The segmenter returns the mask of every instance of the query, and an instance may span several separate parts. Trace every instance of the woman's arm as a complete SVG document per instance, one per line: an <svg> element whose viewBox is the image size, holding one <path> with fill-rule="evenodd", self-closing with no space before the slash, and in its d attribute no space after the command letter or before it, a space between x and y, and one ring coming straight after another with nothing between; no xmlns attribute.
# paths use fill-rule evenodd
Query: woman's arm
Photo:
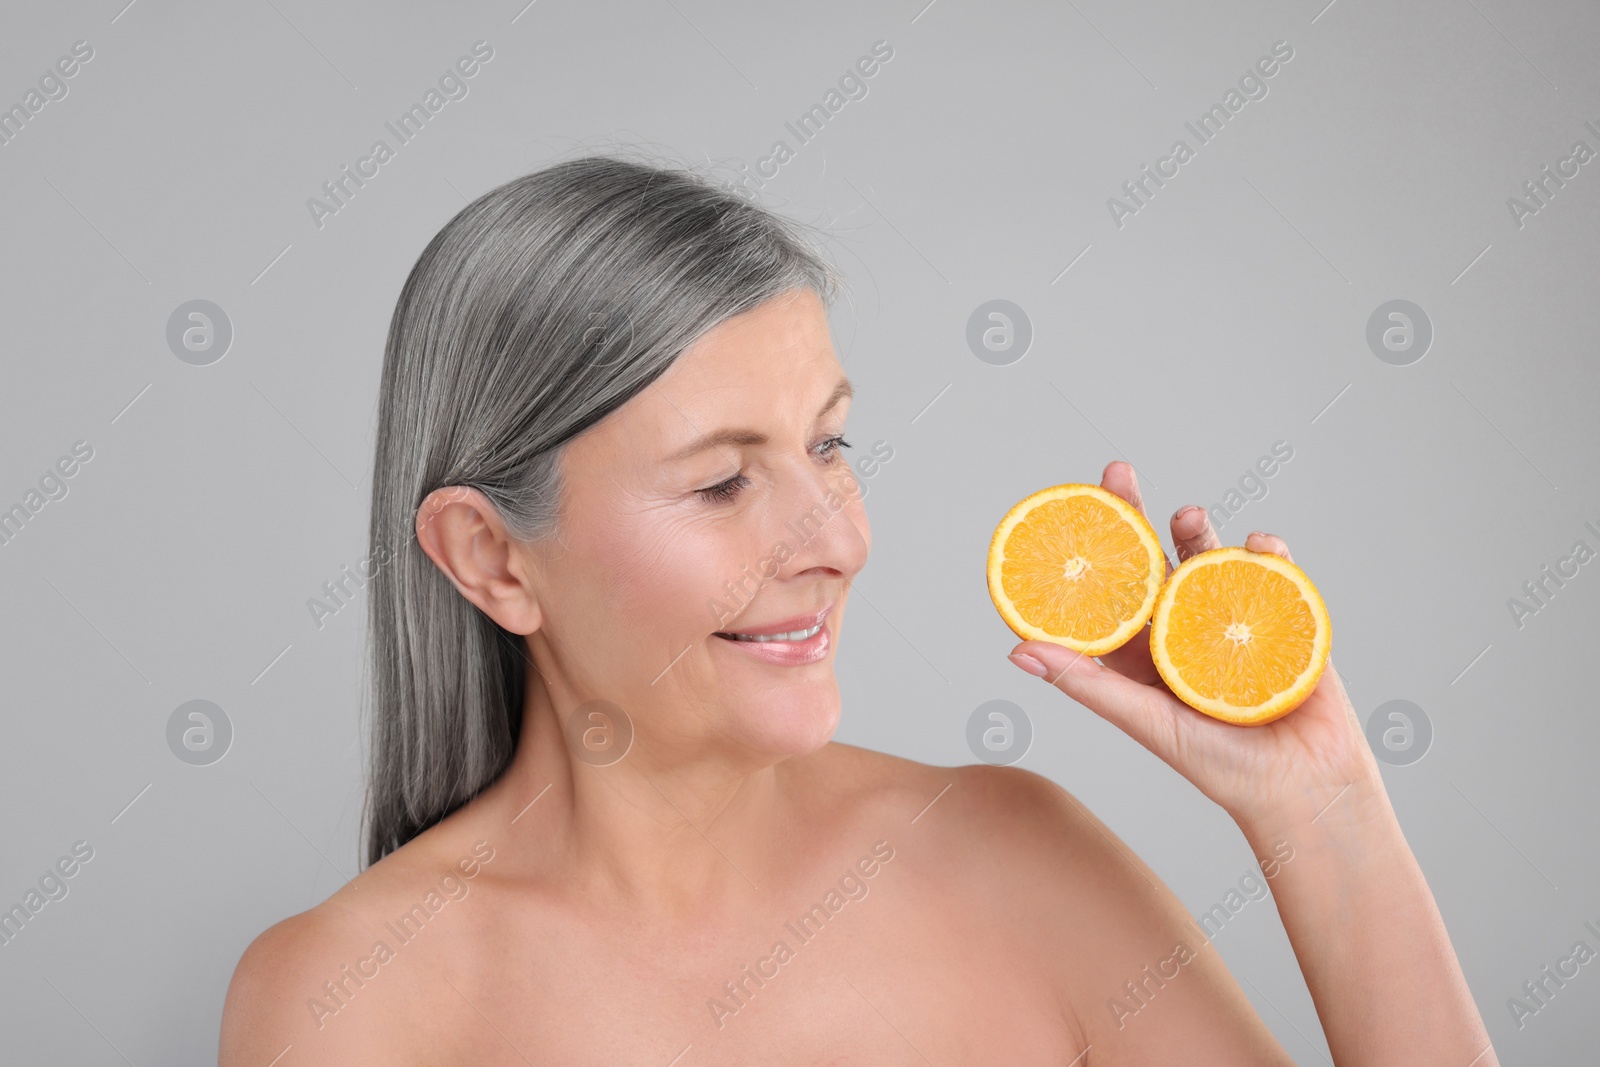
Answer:
<svg viewBox="0 0 1600 1067"><path fill-rule="evenodd" d="M1400 1063L1449 1067L1490 1067L1498 1063L1425 878L1404 837L1374 765L1369 773L1325 798L1314 794L1299 810L1235 818L1259 855L1263 844L1286 839L1295 849L1293 862L1280 867L1270 885L1338 1067Z"/></svg>
<svg viewBox="0 0 1600 1067"><path fill-rule="evenodd" d="M1238 727L1206 717L1173 696L1150 661L1148 629L1098 662L1062 646L1040 641L1024 641L1013 650L1013 660L1114 724L1172 766L1232 815L1258 856L1268 856L1280 840L1294 849L1294 862L1281 865L1271 881L1272 890L1338 1067L1404 1063L1411 1067L1495 1067L1498 1063L1421 870L1404 839L1354 709L1331 660L1311 695L1292 714L1260 727ZM1180 561L1219 544L1203 509L1180 509L1171 522ZM1144 512L1131 466L1116 461L1107 467L1102 484ZM1245 547L1292 558L1281 539L1256 533Z"/></svg>

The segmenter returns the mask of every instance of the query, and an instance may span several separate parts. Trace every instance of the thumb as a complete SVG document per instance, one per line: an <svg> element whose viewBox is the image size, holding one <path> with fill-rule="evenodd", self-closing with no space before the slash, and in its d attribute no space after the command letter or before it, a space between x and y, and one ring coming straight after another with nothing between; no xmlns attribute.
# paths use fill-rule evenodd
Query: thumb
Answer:
<svg viewBox="0 0 1600 1067"><path fill-rule="evenodd" d="M1013 649L1010 658L1020 668L1043 679L1121 730L1162 759L1167 759L1174 733L1174 711L1163 698L1167 695L1153 687L1128 678L1073 649L1047 641L1028 640Z"/></svg>

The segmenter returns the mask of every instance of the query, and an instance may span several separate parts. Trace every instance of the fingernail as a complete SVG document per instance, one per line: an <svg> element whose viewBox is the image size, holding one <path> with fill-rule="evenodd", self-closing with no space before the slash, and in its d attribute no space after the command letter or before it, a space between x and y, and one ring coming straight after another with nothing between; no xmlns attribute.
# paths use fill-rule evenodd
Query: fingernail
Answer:
<svg viewBox="0 0 1600 1067"><path fill-rule="evenodd" d="M1025 653L1017 653L1009 656L1010 660L1023 670L1038 677L1044 677L1047 672L1046 666L1038 659Z"/></svg>

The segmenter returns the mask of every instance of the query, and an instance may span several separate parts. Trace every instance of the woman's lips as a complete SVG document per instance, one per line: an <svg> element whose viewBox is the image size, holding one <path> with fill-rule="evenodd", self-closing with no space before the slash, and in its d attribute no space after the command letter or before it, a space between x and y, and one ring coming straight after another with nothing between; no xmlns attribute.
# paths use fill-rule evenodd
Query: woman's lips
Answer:
<svg viewBox="0 0 1600 1067"><path fill-rule="evenodd" d="M831 639L826 623L817 623L816 633L802 641L775 640L765 641L737 640L719 633L714 635L718 643L740 650L768 663L790 666L814 663L826 658L831 646Z"/></svg>
<svg viewBox="0 0 1600 1067"><path fill-rule="evenodd" d="M743 626L736 630L719 632L725 634L734 634L754 636L768 636L809 630L822 623L833 608L831 604L820 611L798 616L761 626Z"/></svg>

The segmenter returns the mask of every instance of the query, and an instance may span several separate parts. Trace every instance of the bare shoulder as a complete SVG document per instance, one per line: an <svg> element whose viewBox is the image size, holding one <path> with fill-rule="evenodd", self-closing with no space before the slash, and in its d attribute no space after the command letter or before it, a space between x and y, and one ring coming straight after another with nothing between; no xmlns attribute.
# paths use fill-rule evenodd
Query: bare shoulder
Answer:
<svg viewBox="0 0 1600 1067"><path fill-rule="evenodd" d="M838 813L900 826L945 848L958 848L1019 872L1041 873L1039 865L1055 863L1062 873L1086 862L1095 864L1125 850L1090 811L1065 788L1039 773L1017 767L980 764L950 767L932 765L835 741L827 747L826 754L812 774L815 788Z"/></svg>
<svg viewBox="0 0 1600 1067"><path fill-rule="evenodd" d="M1074 1031L1095 1045L1095 1063L1110 1065L1159 1061L1176 1042L1205 1041L1207 1050L1189 1062L1196 1064L1289 1063L1188 911L1155 871L1069 790L1043 775L1018 767L975 765L940 768L838 743L827 767L838 783L829 791L843 821L865 820L886 830L907 883L923 887L917 906L950 938L967 937L975 947L1002 944L1013 968L1024 967L1054 990Z"/></svg>
<svg viewBox="0 0 1600 1067"><path fill-rule="evenodd" d="M424 834L357 876L320 904L275 923L249 943L235 968L223 1006L218 1067L269 1064L291 1047L295 1064L405 1064L426 1055L431 1041L416 1029L430 1015L412 1010L422 994L416 977L436 967L442 943L438 938L406 942L450 896L452 887L470 876L439 838ZM403 951L415 962L401 968L388 965Z"/></svg>
<svg viewBox="0 0 1600 1067"><path fill-rule="evenodd" d="M347 925L329 902L277 922L250 942L237 964L226 995L221 1024L219 1067L270 1062L291 1048L297 1049L296 1061L315 1064L335 1062L375 1035L357 1031L359 1024L333 1029L323 1041L321 1021L310 1014L307 1003L321 997L321 983L337 973Z"/></svg>
<svg viewBox="0 0 1600 1067"><path fill-rule="evenodd" d="M1023 768L982 764L949 767L932 765L846 744L834 742L815 756L802 781L809 810L845 832L885 839L906 856L905 868L924 867L947 900L964 893L977 897L1003 886L1006 897L1020 905L1030 898L1092 906L1098 896L1147 900L1157 878L1075 796L1051 779Z"/></svg>

